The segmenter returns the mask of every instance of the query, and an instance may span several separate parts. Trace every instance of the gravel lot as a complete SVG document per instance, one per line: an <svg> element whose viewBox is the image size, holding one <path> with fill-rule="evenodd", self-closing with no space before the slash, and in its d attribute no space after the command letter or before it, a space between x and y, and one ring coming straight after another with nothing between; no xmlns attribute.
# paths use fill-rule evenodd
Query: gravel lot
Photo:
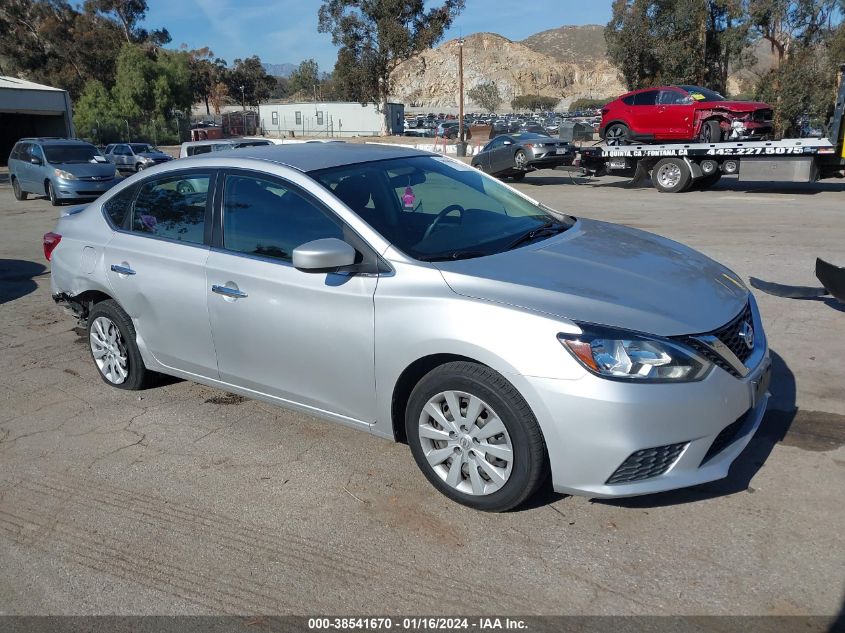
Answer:
<svg viewBox="0 0 845 633"><path fill-rule="evenodd" d="M845 577L845 308L830 301L798 301L758 295L775 360L772 407L759 432L725 481L674 493L617 502L598 502L546 493L520 511L502 515L480 514L449 502L425 481L405 446L188 382L172 381L138 394L109 389L101 381L72 320L53 306L39 237L53 227L58 211L42 199L15 202L5 172L0 175L0 601L0 614L198 614L202 613L393 614L842 614ZM518 187L550 205L577 214L625 223L683 241L727 264L742 276L813 286L815 256L845 265L845 186L837 183L780 188L723 183L710 191L664 196L649 188L627 189L612 177L586 181L548 170L528 177Z"/></svg>

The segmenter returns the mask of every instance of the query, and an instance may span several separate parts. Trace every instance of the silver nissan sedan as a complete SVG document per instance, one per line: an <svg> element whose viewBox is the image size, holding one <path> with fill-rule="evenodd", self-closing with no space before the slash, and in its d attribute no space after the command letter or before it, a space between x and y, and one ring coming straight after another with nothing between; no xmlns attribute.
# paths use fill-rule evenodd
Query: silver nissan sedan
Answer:
<svg viewBox="0 0 845 633"><path fill-rule="evenodd" d="M52 261L52 297L70 307L87 328L92 358L104 382L119 389L142 389L155 373L169 374L310 413L384 437L407 442L421 471L436 488L455 501L481 510L502 511L521 505L548 477L556 491L598 498L653 493L720 479L760 425L768 400L769 354L755 299L735 273L692 249L650 233L559 213L459 161L426 152L383 145L303 144L243 149L170 162L134 175L85 208L70 210L44 238L45 255Z"/></svg>

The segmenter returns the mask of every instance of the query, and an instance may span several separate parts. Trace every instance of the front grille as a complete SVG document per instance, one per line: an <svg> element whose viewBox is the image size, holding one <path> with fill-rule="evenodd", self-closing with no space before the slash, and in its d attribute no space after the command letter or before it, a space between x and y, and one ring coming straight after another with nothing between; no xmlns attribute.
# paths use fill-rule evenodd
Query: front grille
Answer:
<svg viewBox="0 0 845 633"><path fill-rule="evenodd" d="M754 351L746 345L744 339L740 336L740 332L746 322L753 326L753 318L750 303L746 303L744 309L733 319L725 325L711 332L695 335L676 337L677 340L692 348L702 356L719 367L736 377L741 377L739 373L721 356L704 343L695 338L701 336L714 336L727 346L736 357L744 364Z"/></svg>
<svg viewBox="0 0 845 633"><path fill-rule="evenodd" d="M677 459L687 445L686 442L639 450L633 453L621 464L606 482L607 485L626 483L648 479L664 474Z"/></svg>
<svg viewBox="0 0 845 633"><path fill-rule="evenodd" d="M725 449L729 445L735 440L742 429L746 420L748 413L746 413L730 424L721 431L713 442L702 460L700 466L702 466Z"/></svg>

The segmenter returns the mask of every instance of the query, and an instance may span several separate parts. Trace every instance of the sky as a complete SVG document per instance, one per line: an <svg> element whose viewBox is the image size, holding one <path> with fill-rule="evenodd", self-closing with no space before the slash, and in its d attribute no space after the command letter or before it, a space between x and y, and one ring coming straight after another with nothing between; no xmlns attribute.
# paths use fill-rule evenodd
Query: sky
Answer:
<svg viewBox="0 0 845 633"><path fill-rule="evenodd" d="M256 54L266 63L297 63L308 58L316 59L322 71L330 72L337 57L329 35L317 33L317 14L321 0L147 0L149 8L145 25L149 28L166 27L173 38L170 46L177 47L184 43L191 49L207 46L218 56L232 63L235 58L244 58ZM513 40L520 40L541 31L565 25L604 24L609 20L612 0L531 0L524 2L513 0L466 0L466 7L446 34L444 40L481 31L494 32Z"/></svg>

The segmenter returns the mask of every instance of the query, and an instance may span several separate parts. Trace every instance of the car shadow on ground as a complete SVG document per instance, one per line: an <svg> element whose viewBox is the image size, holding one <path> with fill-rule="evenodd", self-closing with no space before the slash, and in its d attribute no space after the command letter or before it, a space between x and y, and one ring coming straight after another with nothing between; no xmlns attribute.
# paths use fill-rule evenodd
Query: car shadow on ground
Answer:
<svg viewBox="0 0 845 633"><path fill-rule="evenodd" d="M0 259L0 304L12 301L27 295L38 288L35 278L48 274L46 267L41 264L26 260Z"/></svg>
<svg viewBox="0 0 845 633"><path fill-rule="evenodd" d="M845 192L845 183L828 181L822 182L816 182L786 183L777 181L767 182L763 181L745 182L728 177L709 187L706 191L710 192L782 195L816 195L826 192ZM588 178L575 176L581 183L600 188L631 189L654 189L650 179L646 177L635 182L630 178L623 178L617 175L610 180L605 176ZM569 178L553 178L548 182L540 182L535 184L565 184ZM701 190L694 186L681 194L695 193ZM531 185L544 177L530 179Z"/></svg>
<svg viewBox="0 0 845 633"><path fill-rule="evenodd" d="M717 481L663 493L618 499L598 499L594 502L629 508L650 508L696 502L717 497L726 496L741 492L754 493L754 488L750 486L750 482L768 458L774 446L785 438L797 413L796 400L796 385L794 375L782 358L776 352L771 352L772 364L772 376L769 390L772 395L769 402L767 411L755 435L731 466L727 477Z"/></svg>

